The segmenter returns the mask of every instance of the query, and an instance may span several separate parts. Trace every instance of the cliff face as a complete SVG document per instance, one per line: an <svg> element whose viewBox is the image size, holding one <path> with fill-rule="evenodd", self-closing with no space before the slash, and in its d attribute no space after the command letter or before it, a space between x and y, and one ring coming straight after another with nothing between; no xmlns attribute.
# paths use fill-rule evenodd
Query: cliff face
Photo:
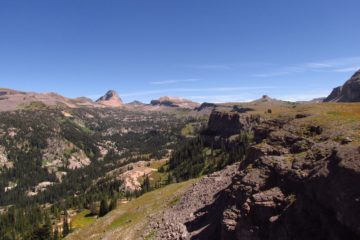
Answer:
<svg viewBox="0 0 360 240"><path fill-rule="evenodd" d="M293 124L294 119L259 121L254 122L248 121L248 125L241 123L242 115L229 113L212 112L208 126L212 133L222 136L228 136L245 129L253 130L255 143L248 150L246 159L241 163L233 177L229 186L215 195L213 202L196 211L195 217L184 223L187 228L189 239L200 239L277 240L298 239L321 240L360 239L360 189L356 183L360 182L360 148L346 142L339 143L321 138L323 129L318 126L308 126L304 133L300 135L298 130ZM216 175L221 177L221 172Z"/></svg>
<svg viewBox="0 0 360 240"><path fill-rule="evenodd" d="M218 111L213 111L211 114L209 119L207 131L210 133L224 137L228 137L232 135L239 134L241 129L242 129L246 121L246 119L242 119L242 121L240 121L240 115L235 113L225 113Z"/></svg>
<svg viewBox="0 0 360 240"><path fill-rule="evenodd" d="M360 70L359 70L342 86L334 88L330 95L323 101L325 102L359 102L360 100Z"/></svg>
<svg viewBox="0 0 360 240"><path fill-rule="evenodd" d="M359 213L360 209L359 199L360 191L353 183L360 181L360 158L359 149L352 146L341 146L329 143L315 143L310 140L291 135L281 130L277 130L269 134L260 144L252 146L247 158L241 165L239 174L235 177L231 186L224 193L223 199L227 199L227 206L223 212L221 239L228 239L341 239L358 239L360 235Z"/></svg>
<svg viewBox="0 0 360 240"><path fill-rule="evenodd" d="M256 119L252 118L248 115L241 114L236 112L224 112L213 110L210 115L207 128L201 132L201 136L205 143L209 146L217 147L221 147L222 144L226 143L226 145L232 145L232 139L237 139L241 132L249 132L252 126L256 121Z"/></svg>

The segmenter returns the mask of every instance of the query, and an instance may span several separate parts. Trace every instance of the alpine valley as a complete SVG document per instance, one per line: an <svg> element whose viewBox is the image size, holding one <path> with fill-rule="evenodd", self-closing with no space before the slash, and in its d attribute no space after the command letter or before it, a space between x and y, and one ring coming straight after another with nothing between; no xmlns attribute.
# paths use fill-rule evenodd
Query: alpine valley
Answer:
<svg viewBox="0 0 360 240"><path fill-rule="evenodd" d="M125 103L116 91L111 90L95 101L85 97L70 99L55 93L42 93L26 92L3 88L0 91L0 240L52 239L85 240L140 239L261 240L278 240L297 239L320 240L360 239L360 119L359 70L343 86L335 88L327 98L304 102L289 102L264 96L254 101L239 103L198 103L179 97L164 96L147 103L136 101Z"/></svg>

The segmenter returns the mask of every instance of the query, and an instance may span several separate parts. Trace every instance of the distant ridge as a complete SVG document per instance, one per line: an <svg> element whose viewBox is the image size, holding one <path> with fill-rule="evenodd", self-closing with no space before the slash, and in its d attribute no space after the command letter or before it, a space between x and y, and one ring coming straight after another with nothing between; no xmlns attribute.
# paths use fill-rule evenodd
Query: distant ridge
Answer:
<svg viewBox="0 0 360 240"><path fill-rule="evenodd" d="M184 98L176 97L167 97L169 96L162 97L156 100L152 100L150 105L136 100L125 105L116 91L112 90L107 91L106 94L95 101L86 97L68 98L53 92L45 93L27 92L4 88L0 88L0 111L9 111L26 108L28 106L36 102L44 104L43 106L56 106L72 108L79 108L83 107L94 108L102 108L106 107L117 108L123 108L131 110L158 111L167 111L173 108L180 108L193 109L201 105L200 104ZM41 106L39 105L32 105L32 107L37 106Z"/></svg>
<svg viewBox="0 0 360 240"><path fill-rule="evenodd" d="M191 100L178 97L175 97L166 96L162 97L158 98L160 99L152 100L150 104L154 106L176 107L182 108L186 108L193 109L199 106L200 106L200 104L192 101Z"/></svg>
<svg viewBox="0 0 360 240"><path fill-rule="evenodd" d="M7 111L19 109L23 108L35 102L40 102L47 106L63 106L71 108L88 107L102 107L93 102L91 99L83 97L75 98L76 99L67 98L56 93L51 92L49 93L45 93L27 92L4 88L0 88L0 111Z"/></svg>
<svg viewBox="0 0 360 240"><path fill-rule="evenodd" d="M142 106L146 105L146 104L140 101L137 100L130 102L125 105L134 106Z"/></svg>

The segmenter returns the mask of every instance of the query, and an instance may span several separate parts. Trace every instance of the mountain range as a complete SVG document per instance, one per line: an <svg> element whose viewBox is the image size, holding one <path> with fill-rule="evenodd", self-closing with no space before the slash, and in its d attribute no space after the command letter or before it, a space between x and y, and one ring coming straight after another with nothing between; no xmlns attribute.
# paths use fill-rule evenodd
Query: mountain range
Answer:
<svg viewBox="0 0 360 240"><path fill-rule="evenodd" d="M122 100L118 93L114 90L109 90L106 94L95 101L87 97L69 98L60 95L56 93L40 93L19 91L5 88L0 88L0 111L14 110L16 109L25 107L35 102L43 104L47 106L65 106L71 108L79 108L83 107L98 108L110 107L117 108L124 108L128 109L135 108L141 110L164 110L174 108L194 109L200 107L199 103L184 98L178 97L164 96L154 100L147 104L136 101L126 104ZM334 88L328 97L311 100L311 102L360 102L360 69L347 81L341 86ZM267 102L280 101L264 95L263 97L254 102Z"/></svg>
<svg viewBox="0 0 360 240"><path fill-rule="evenodd" d="M65 240L114 239L187 239L213 240L224 239L278 240L299 239L319 240L360 239L359 205L360 157L359 150L360 104L343 104L343 102L358 102L359 71L334 92L322 104L322 99L305 102L291 102L279 100L265 95L254 101L242 103L205 103L199 104L183 98L166 96L153 100L148 104L137 101L124 103L116 91L111 90L95 101L86 97L68 98L55 93L35 93L0 88L0 239L55 239L55 231L61 232Z"/></svg>
<svg viewBox="0 0 360 240"><path fill-rule="evenodd" d="M56 93L40 93L19 91L5 88L0 88L0 111L6 111L20 109L35 103L42 104L46 106L63 106L71 108L81 108L85 107L92 108L106 108L104 107L132 109L133 108L152 111L153 110L164 110L172 108L179 108L192 109L200 105L200 104L184 98L165 96L155 100L152 100L150 104L146 104L136 101L126 104L122 100L118 93L113 90L109 90L106 94L95 101L87 97L69 98L60 95Z"/></svg>

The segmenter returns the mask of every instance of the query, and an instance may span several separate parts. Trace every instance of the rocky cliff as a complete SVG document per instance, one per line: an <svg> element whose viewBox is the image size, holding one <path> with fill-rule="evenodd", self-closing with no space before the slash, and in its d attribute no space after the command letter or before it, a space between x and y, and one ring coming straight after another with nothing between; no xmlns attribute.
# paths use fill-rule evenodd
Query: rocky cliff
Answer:
<svg viewBox="0 0 360 240"><path fill-rule="evenodd" d="M153 226L159 234L156 239L202 239L275 240L301 239L318 240L326 239L333 240L360 238L360 189L356 183L360 182L360 148L349 141L332 141L323 134L323 127L315 125L304 125L303 120L309 116L298 117L276 118L266 120L229 112L214 111L210 117L208 129L213 135L225 138L243 130L251 130L254 135L254 143L249 147L245 160L226 169L208 176L203 180L194 185L184 196L177 205L166 211L159 217L164 223L159 222ZM244 119L251 119L243 123Z"/></svg>
<svg viewBox="0 0 360 240"><path fill-rule="evenodd" d="M359 70L347 81L343 84L345 85L334 88L330 95L323 101L326 102L359 102L360 100L360 70Z"/></svg>
<svg viewBox="0 0 360 240"><path fill-rule="evenodd" d="M231 186L222 192L222 199L226 199L227 205L223 211L220 239L335 239L358 239L360 235L359 213L360 209L359 199L360 191L353 183L360 181L360 157L359 148L349 145L341 145L331 142L316 142L310 138L299 136L287 129L288 124L271 123L269 132L255 137L262 139L260 143L251 147L246 159L239 168L240 172L233 180Z"/></svg>
<svg viewBox="0 0 360 240"><path fill-rule="evenodd" d="M245 117L245 118L241 117L240 115L236 113L216 111L216 110L211 113L211 114L209 118L207 132L216 135L224 137L229 137L232 135L239 134L241 130L245 127L244 126L249 124L249 119Z"/></svg>
<svg viewBox="0 0 360 240"><path fill-rule="evenodd" d="M308 127L309 135L305 137L297 135L291 126L291 122L283 121L268 121L254 127L255 139L258 143L250 148L246 159L240 166L238 174L234 177L231 185L220 193L219 201L226 202L226 207L222 209L221 230L214 239L303 239L358 239L360 235L359 213L360 209L360 190L352 183L360 181L360 155L358 147L330 142L315 141L312 137L307 137L321 134L321 130L314 126ZM200 232L197 237L205 239Z"/></svg>

